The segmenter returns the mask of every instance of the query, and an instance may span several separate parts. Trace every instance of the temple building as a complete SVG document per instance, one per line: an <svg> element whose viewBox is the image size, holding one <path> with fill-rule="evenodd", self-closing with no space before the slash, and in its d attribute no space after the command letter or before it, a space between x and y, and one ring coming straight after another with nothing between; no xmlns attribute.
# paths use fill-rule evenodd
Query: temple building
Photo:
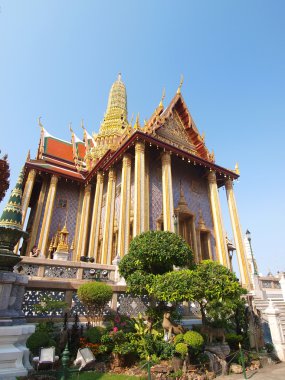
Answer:
<svg viewBox="0 0 285 380"><path fill-rule="evenodd" d="M200 134L181 94L181 84L167 108L163 106L164 95L150 118L141 125L138 116L133 126L128 120L126 88L120 74L110 90L106 113L97 134L89 135L82 122L83 140L79 139L70 126L71 142L50 135L39 120L41 131L38 149L35 160L27 157L24 168L24 189L22 205L22 224L30 235L21 248L21 255L29 255L35 245L46 259L80 261L88 260L100 264L112 264L113 259L127 254L130 242L136 235L149 230L162 230L175 232L181 235L193 249L196 262L205 259L216 260L227 267L231 265L221 211L218 189L225 186L241 282L247 288L250 284L248 266L233 188L233 183L239 176L238 166L231 171L216 164L214 155L206 148L204 136Z"/></svg>

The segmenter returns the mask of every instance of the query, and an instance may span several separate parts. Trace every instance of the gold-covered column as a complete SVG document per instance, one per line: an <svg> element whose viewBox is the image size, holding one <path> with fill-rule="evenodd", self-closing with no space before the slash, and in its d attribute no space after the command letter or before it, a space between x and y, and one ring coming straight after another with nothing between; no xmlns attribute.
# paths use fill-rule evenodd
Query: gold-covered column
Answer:
<svg viewBox="0 0 285 380"><path fill-rule="evenodd" d="M246 257L245 246L244 248L242 233L239 220L237 208L233 188L233 184L231 179L228 179L225 184L228 204L230 216L234 237L238 262L242 285L249 289L250 287L250 281Z"/></svg>
<svg viewBox="0 0 285 380"><path fill-rule="evenodd" d="M219 197L217 184L215 172L211 171L208 175L209 188L210 200L212 212L214 228L216 244L216 248L218 259L220 263L228 268L230 268L228 253L226 243L223 225L223 222Z"/></svg>
<svg viewBox="0 0 285 380"><path fill-rule="evenodd" d="M27 180L25 185L24 192L22 200L22 225L24 225L27 211L29 205L32 192L36 176L36 171L33 169L29 172Z"/></svg>
<svg viewBox="0 0 285 380"><path fill-rule="evenodd" d="M145 143L138 141L135 145L135 175L134 182L135 180L134 187L134 218L133 237L134 237L145 231L145 171Z"/></svg>
<svg viewBox="0 0 285 380"><path fill-rule="evenodd" d="M22 200L22 226L24 226L26 216L28 207L29 205L32 192L36 176L36 172L33 168L29 173L26 181L23 195ZM19 248L20 240L15 247L14 252L17 253Z"/></svg>
<svg viewBox="0 0 285 380"><path fill-rule="evenodd" d="M164 152L161 157L162 165L162 182L163 204L163 221L164 231L174 232L174 213L173 196L172 183L171 162L171 158L170 153Z"/></svg>
<svg viewBox="0 0 285 380"><path fill-rule="evenodd" d="M44 216L41 229L38 246L42 254L46 256L46 254L48 247L48 243L50 227L53 213L54 203L56 192L58 180L57 176L53 175L51 178L48 194L46 203L45 207Z"/></svg>
<svg viewBox="0 0 285 380"><path fill-rule="evenodd" d="M145 231L148 231L149 229L150 207L150 198L149 200L150 195L149 176L149 158L147 155L145 158L145 203L144 207L145 213Z"/></svg>
<svg viewBox="0 0 285 380"><path fill-rule="evenodd" d="M129 244L130 224L130 214L131 192L131 157L129 154L125 154L123 158L122 170L121 189L121 194L120 211L119 220L118 243L118 253L121 258L128 253Z"/></svg>
<svg viewBox="0 0 285 380"><path fill-rule="evenodd" d="M97 262L98 252L99 236L100 222L102 202L103 192L103 176L102 172L98 172L97 176L96 187L94 198L94 203L93 207L92 220L90 235L89 246L88 257L94 257L95 262Z"/></svg>
<svg viewBox="0 0 285 380"><path fill-rule="evenodd" d="M85 256L86 242L87 238L88 226L89 214L90 206L91 186L90 184L85 187L83 201L82 210L80 223L78 236L77 253L77 257Z"/></svg>
<svg viewBox="0 0 285 380"><path fill-rule="evenodd" d="M111 264L112 246L113 229L114 221L115 196L116 184L116 174L114 169L110 169L108 177L107 196L106 197L105 216L103 234L101 264Z"/></svg>
<svg viewBox="0 0 285 380"><path fill-rule="evenodd" d="M44 179L43 180L39 196L36 207L35 214L33 221L31 232L29 236L26 253L28 256L32 248L35 244L37 235L38 233L38 229L39 225L45 197L48 185L47 181L48 180Z"/></svg>

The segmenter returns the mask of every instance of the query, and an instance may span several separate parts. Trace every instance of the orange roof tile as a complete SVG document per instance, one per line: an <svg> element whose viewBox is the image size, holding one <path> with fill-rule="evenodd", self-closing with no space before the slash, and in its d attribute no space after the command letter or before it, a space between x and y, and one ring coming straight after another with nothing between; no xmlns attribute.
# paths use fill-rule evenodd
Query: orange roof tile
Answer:
<svg viewBox="0 0 285 380"><path fill-rule="evenodd" d="M44 143L44 153L48 154L52 156L56 157L69 161L73 162L73 157L72 144L64 141L63 140L59 140L53 137L46 137Z"/></svg>

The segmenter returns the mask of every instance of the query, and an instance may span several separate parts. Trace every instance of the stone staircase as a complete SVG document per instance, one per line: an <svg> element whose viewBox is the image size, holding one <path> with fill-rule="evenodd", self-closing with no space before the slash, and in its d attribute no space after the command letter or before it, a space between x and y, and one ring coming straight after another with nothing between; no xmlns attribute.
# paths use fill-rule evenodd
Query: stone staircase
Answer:
<svg viewBox="0 0 285 380"><path fill-rule="evenodd" d="M281 328L283 332L284 339L285 341L285 302L282 297L279 298L275 297L271 299L273 304L275 308L279 309L280 313L279 317ZM260 310L263 320L267 321L267 317L266 313L264 313L265 309L268 307L269 303L269 297L266 299L262 299L254 296L253 301L254 306L255 305L256 309Z"/></svg>

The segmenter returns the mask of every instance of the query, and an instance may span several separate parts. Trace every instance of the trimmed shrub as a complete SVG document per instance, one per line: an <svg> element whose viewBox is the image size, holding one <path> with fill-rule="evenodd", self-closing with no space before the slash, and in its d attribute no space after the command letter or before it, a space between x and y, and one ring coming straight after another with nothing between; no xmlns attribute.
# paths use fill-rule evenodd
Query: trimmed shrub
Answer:
<svg viewBox="0 0 285 380"><path fill-rule="evenodd" d="M175 344L184 342L184 335L181 333L177 335L174 337L174 342Z"/></svg>
<svg viewBox="0 0 285 380"><path fill-rule="evenodd" d="M40 355L39 354L40 348L45 347L54 346L56 345L55 341L51 339L48 333L43 331L38 331L32 334L31 334L26 343L27 348L31 351L34 356Z"/></svg>
<svg viewBox="0 0 285 380"><path fill-rule="evenodd" d="M204 340L201 334L197 332L193 331L189 331L185 333L183 339L184 337L184 342L194 351L198 352L202 349L204 342Z"/></svg>
<svg viewBox="0 0 285 380"><path fill-rule="evenodd" d="M182 358L184 359L188 352L188 347L186 343L179 343L175 345L175 352L179 354L181 357Z"/></svg>
<svg viewBox="0 0 285 380"><path fill-rule="evenodd" d="M97 326L89 328L84 334L84 337L91 343L96 344L101 342L101 338L105 332L107 330L103 327Z"/></svg>
<svg viewBox="0 0 285 380"><path fill-rule="evenodd" d="M87 318L89 322L94 323L98 322L102 319L104 310L108 302L111 300L113 292L112 287L106 284L98 282L91 282L93 283L88 283L81 285L78 289L77 294L79 299L83 304L87 312Z"/></svg>

